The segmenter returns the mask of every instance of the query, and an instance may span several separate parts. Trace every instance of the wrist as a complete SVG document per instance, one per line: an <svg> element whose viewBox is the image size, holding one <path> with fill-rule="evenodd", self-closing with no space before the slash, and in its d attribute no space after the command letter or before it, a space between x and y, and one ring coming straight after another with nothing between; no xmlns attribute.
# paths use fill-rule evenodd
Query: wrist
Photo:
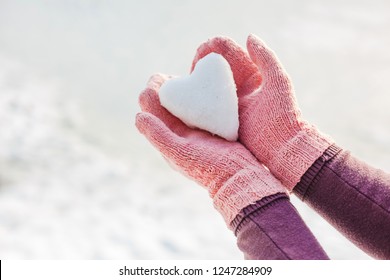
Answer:
<svg viewBox="0 0 390 280"><path fill-rule="evenodd" d="M273 156L267 163L267 165L273 174L279 179L280 179L284 186L290 191L296 186L306 172L312 165L334 142L331 138L321 133L313 126L306 124L304 124L301 130L296 133L294 137L283 143Z"/></svg>
<svg viewBox="0 0 390 280"><path fill-rule="evenodd" d="M268 208L284 200L289 200L288 194L284 193L277 193L272 195L265 197L246 207L239 212L231 223L231 227L233 230L235 235L238 235L243 226L258 215L264 211Z"/></svg>
<svg viewBox="0 0 390 280"><path fill-rule="evenodd" d="M302 177L300 181L293 189L294 194L303 201L305 200L306 196L310 195L312 189L317 185L316 183L321 177L322 171L324 166L339 154L343 150L335 144L332 144L329 148L325 150L323 154L319 157L305 173Z"/></svg>
<svg viewBox="0 0 390 280"><path fill-rule="evenodd" d="M270 172L261 166L258 168L249 168L238 171L235 175L228 179L218 191L213 198L214 207L220 212L229 228L231 228L231 223L241 210L248 206L265 197L278 193L283 193L287 194L287 190L283 186Z"/></svg>

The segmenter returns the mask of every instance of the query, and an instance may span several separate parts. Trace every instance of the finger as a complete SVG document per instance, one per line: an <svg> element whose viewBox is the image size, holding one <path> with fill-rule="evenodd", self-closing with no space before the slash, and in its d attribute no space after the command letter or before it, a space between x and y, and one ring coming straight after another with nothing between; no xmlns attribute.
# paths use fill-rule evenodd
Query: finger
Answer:
<svg viewBox="0 0 390 280"><path fill-rule="evenodd" d="M147 87L153 89L158 92L160 88L165 82L173 77L172 75L169 75L161 73L154 73L149 79L147 83Z"/></svg>
<svg viewBox="0 0 390 280"><path fill-rule="evenodd" d="M160 100L158 95L158 91L163 83L171 77L166 75L160 74L156 74L151 77L149 81L146 89L141 93L139 97L139 101L141 108L143 112L147 112L154 115L167 125L171 130L180 135L189 129L182 121L173 115L161 105Z"/></svg>
<svg viewBox="0 0 390 280"><path fill-rule="evenodd" d="M163 83L170 79L170 76L164 74L158 73L151 76L147 83L146 89L140 94L139 98L139 102L140 106L143 111L147 111L151 108L148 107L151 105L148 101L148 99L147 95L155 93L157 95L158 92Z"/></svg>
<svg viewBox="0 0 390 280"><path fill-rule="evenodd" d="M247 43L247 47L249 55L252 60L257 66L264 79L266 79L265 86L268 84L277 85L289 84L289 78L278 59L275 53L271 49L267 47L265 43L255 35L252 34L248 36Z"/></svg>
<svg viewBox="0 0 390 280"><path fill-rule="evenodd" d="M164 122L155 116L149 113L138 113L136 116L136 126L141 133L166 157L170 159L178 158L179 154L178 151L182 150L184 139L179 136L172 131L166 126Z"/></svg>
<svg viewBox="0 0 390 280"><path fill-rule="evenodd" d="M159 119L155 116L149 113L138 113L136 117L136 126L141 133L148 139L151 144L157 148L172 167L191 179L200 183L201 185L206 186L209 180L214 180L217 178L209 178L205 177L209 173L204 173L205 168L210 171L214 168L213 166L215 158L212 157L209 149L205 149L203 146L204 141L211 138L207 137L193 138L192 141L185 137L181 137L172 131Z"/></svg>
<svg viewBox="0 0 390 280"><path fill-rule="evenodd" d="M261 84L261 77L257 67L252 61L244 49L231 39L227 37L216 37L209 40L204 43L198 48L192 64L191 72L193 70L197 62L205 56L213 52L222 55L228 62L231 68L237 88L237 92L239 96L245 95L251 92Z"/></svg>

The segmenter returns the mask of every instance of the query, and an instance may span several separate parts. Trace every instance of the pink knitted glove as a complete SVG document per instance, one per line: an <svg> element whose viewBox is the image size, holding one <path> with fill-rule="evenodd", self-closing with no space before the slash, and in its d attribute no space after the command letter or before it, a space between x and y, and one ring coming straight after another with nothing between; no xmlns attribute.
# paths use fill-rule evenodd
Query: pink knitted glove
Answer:
<svg viewBox="0 0 390 280"><path fill-rule="evenodd" d="M170 77L161 75L155 75L149 80L147 88L141 93L139 101L143 112L136 115L136 125L139 130L162 154L174 167L206 188L213 199L215 208L223 215L228 227L240 210L264 197L277 193L286 193L285 189L279 181L269 173L243 145L237 142L230 142L204 131L189 128L177 118L160 105L158 94L160 86Z"/></svg>
<svg viewBox="0 0 390 280"><path fill-rule="evenodd" d="M247 42L248 54L242 48L229 38L219 37L209 40L200 46L194 59L193 66L200 59L211 52L219 53L228 61L232 69L238 92L240 125L239 130L239 141L245 145L259 160L264 163L277 178L291 191L300 180L303 175L308 169L323 153L333 142L326 136L322 134L313 126L302 119L295 97L290 79L275 55L261 40L253 35L249 35Z"/></svg>

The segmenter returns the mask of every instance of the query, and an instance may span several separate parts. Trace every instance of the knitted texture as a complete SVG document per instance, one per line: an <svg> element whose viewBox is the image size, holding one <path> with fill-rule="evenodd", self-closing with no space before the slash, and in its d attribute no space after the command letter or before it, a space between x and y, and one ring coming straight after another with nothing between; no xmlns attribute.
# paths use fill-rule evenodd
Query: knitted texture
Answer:
<svg viewBox="0 0 390 280"><path fill-rule="evenodd" d="M212 52L221 54L230 64L237 87L237 91L239 99L239 118L240 122L239 135L239 141L245 145L256 157L259 161L263 162L278 179L291 191L296 185L307 170L334 141L321 133L313 126L303 120L297 104L293 88L290 79L275 55L261 40L253 35L249 35L247 42L248 53L229 38L219 37L209 40L199 47L193 62L193 67L199 59Z"/></svg>
<svg viewBox="0 0 390 280"><path fill-rule="evenodd" d="M240 142L230 142L204 131L190 128L160 105L158 93L160 86L170 77L158 74L151 78L146 89L141 94L139 100L142 112L136 115L136 125L139 130L162 154L173 167L206 188L213 199L215 208L221 213L229 227L231 222L242 209L262 198L277 193L286 193L285 189L282 185Z"/></svg>

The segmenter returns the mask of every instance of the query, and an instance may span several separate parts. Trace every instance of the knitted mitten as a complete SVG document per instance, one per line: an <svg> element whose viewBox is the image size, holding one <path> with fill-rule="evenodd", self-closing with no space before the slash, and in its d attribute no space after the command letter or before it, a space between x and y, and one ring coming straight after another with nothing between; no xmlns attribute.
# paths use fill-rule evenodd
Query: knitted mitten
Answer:
<svg viewBox="0 0 390 280"><path fill-rule="evenodd" d="M229 38L220 37L209 40L199 47L193 63L193 67L197 61L212 51L221 54L230 64L237 87L239 102L239 118L240 122L239 135L239 141L245 145L256 157L259 161L263 162L278 179L291 191L311 165L315 162L332 143L330 139L321 133L313 126L303 120L295 98L293 87L287 74L273 52L257 37L250 35L247 41L247 47L249 55L242 48Z"/></svg>
<svg viewBox="0 0 390 280"><path fill-rule="evenodd" d="M215 208L222 214L228 226L238 213L247 206L254 203L264 197L277 193L286 193L285 189L277 179L263 166L257 160L243 145L237 142L230 142L201 130L191 129L161 106L159 101L158 92L161 85L169 77L161 75L155 75L150 80L146 89L141 93L139 101L143 112L136 115L136 125L139 130L162 154L174 167L206 188L213 200Z"/></svg>

